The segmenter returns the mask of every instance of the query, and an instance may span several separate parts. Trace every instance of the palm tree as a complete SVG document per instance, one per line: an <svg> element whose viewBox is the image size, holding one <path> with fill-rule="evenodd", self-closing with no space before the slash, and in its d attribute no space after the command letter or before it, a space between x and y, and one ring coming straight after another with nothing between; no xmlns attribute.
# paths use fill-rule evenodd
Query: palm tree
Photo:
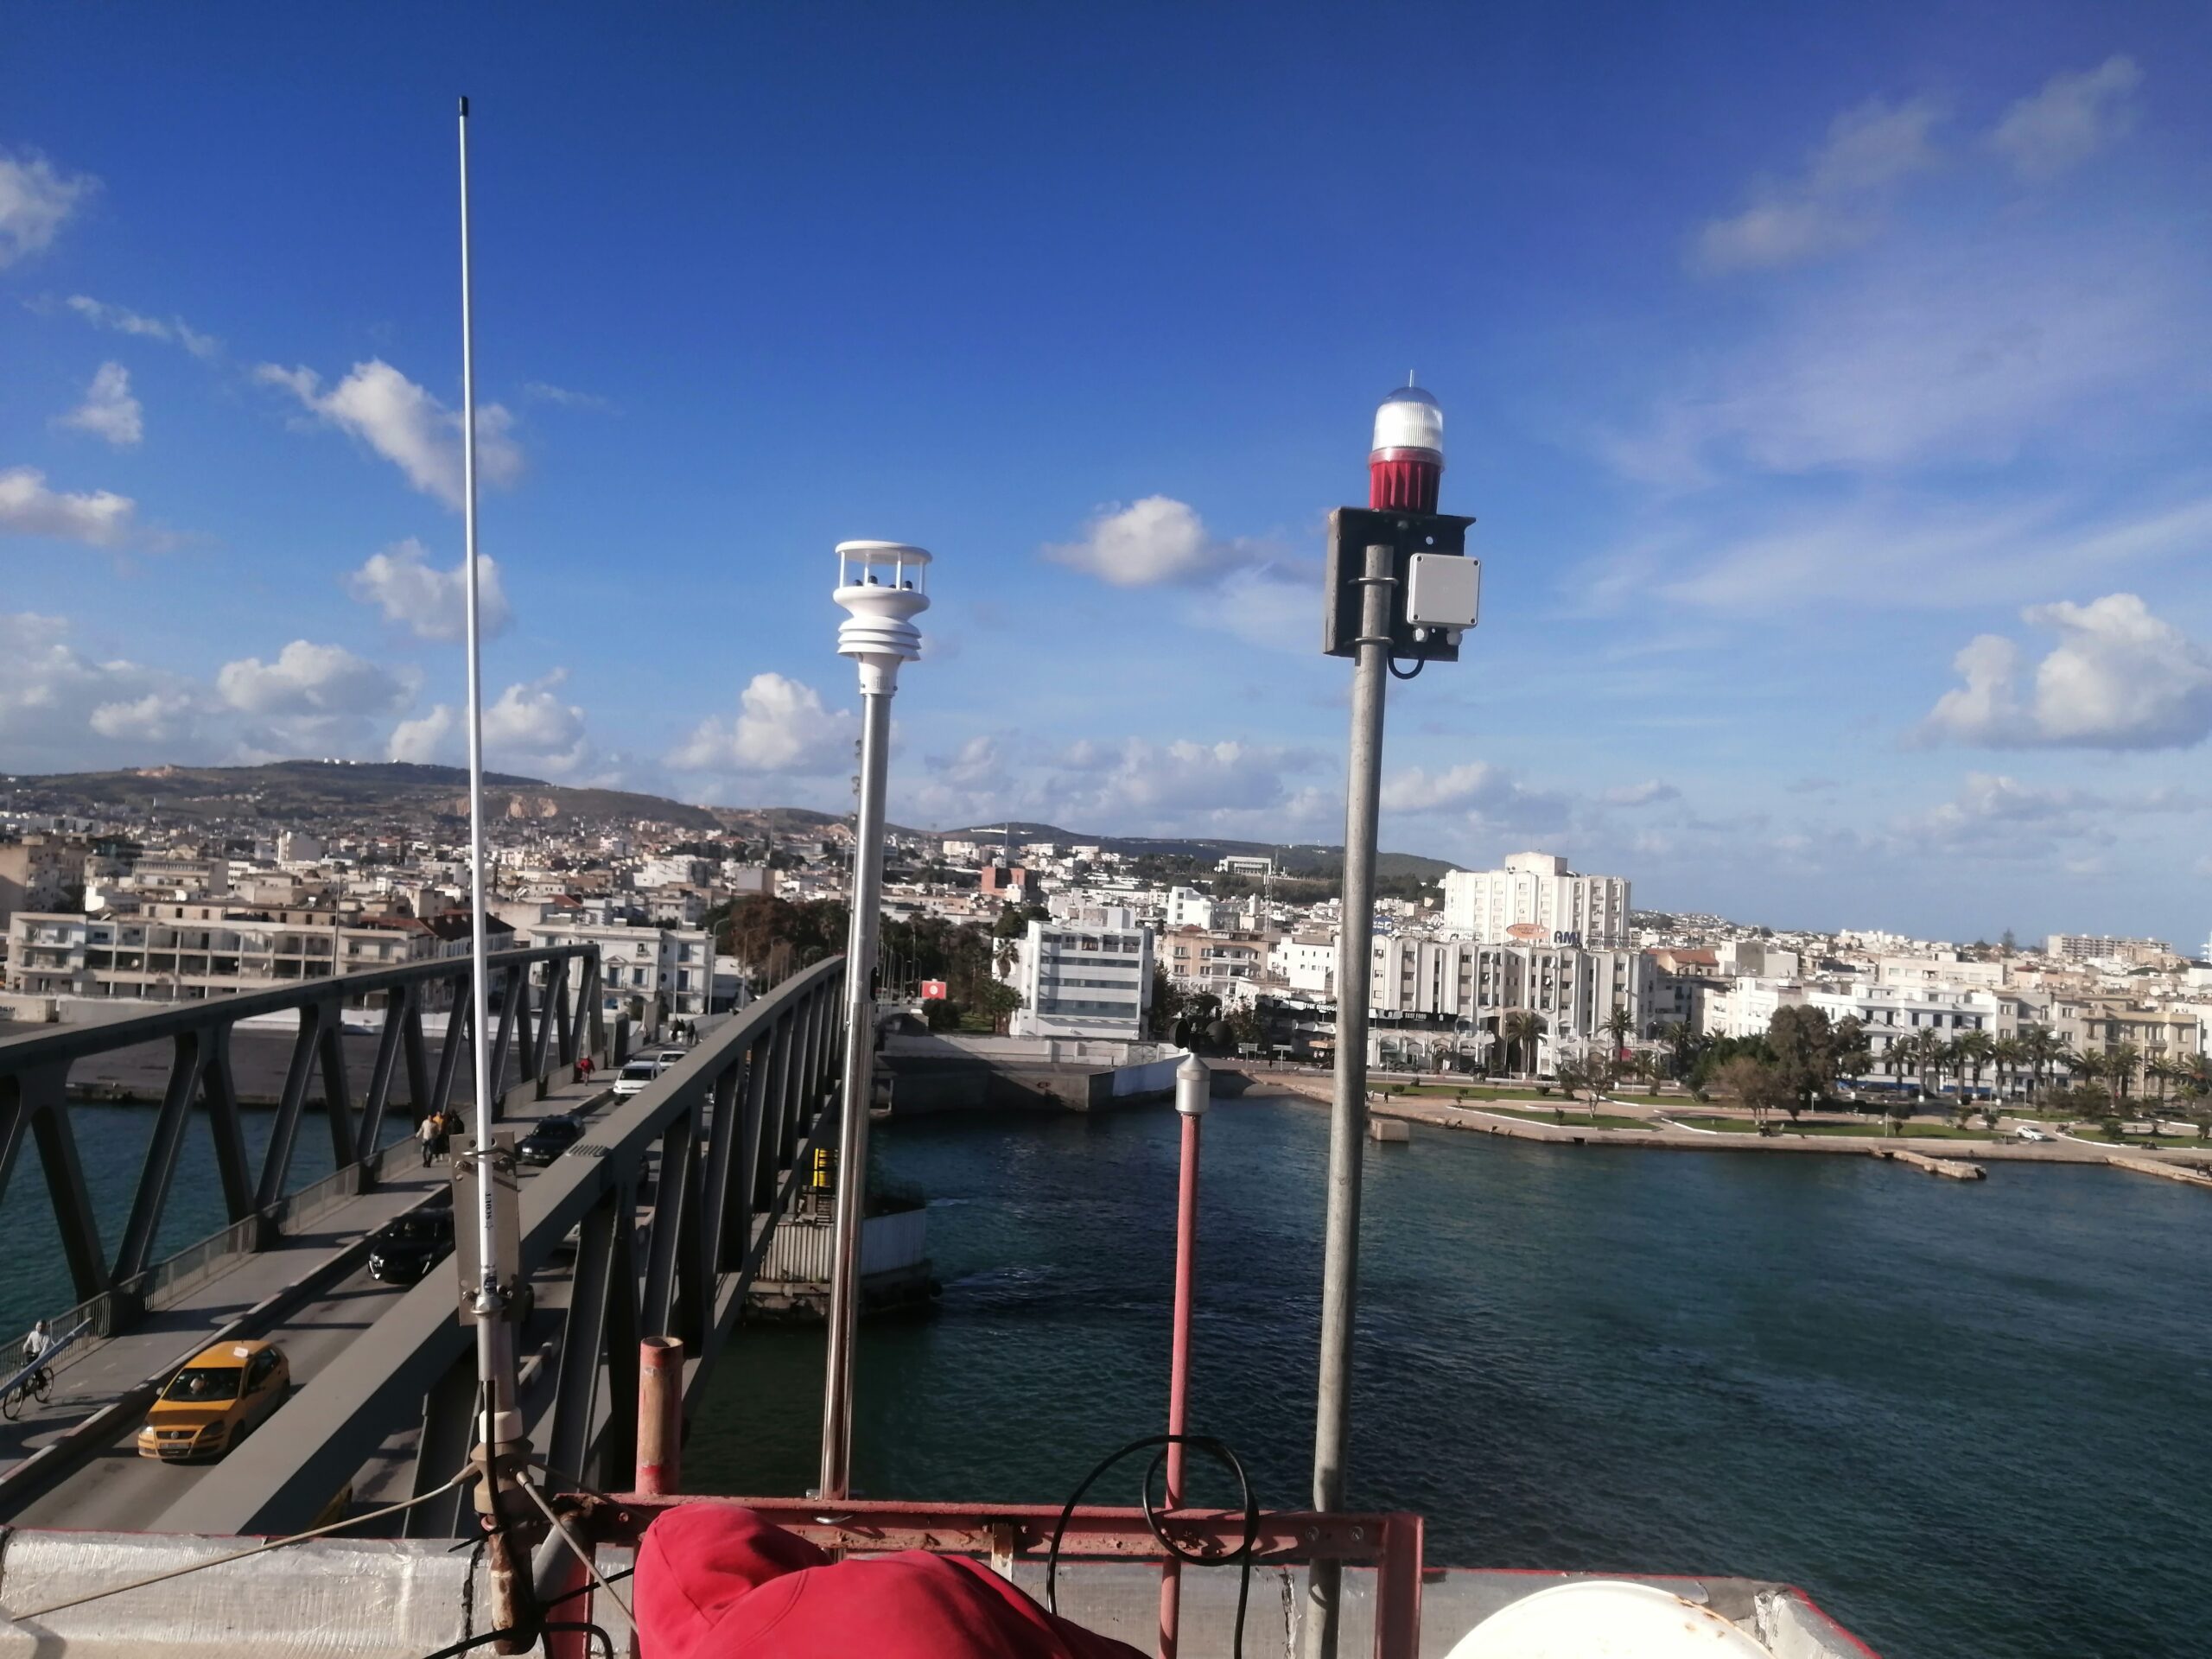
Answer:
<svg viewBox="0 0 2212 1659"><path fill-rule="evenodd" d="M1633 1016L1624 1007L1615 1007L1601 1023L1601 1027L1612 1039L1613 1056L1617 1059L1624 1056L1626 1041L1633 1033L1635 1025Z"/></svg>
<svg viewBox="0 0 2212 1659"><path fill-rule="evenodd" d="M2116 1106L2124 1109L2130 1084L2133 1081L2141 1061L2141 1050L2132 1041L2122 1040L2111 1046L2106 1055L2107 1073L2113 1092Z"/></svg>
<svg viewBox="0 0 2212 1659"><path fill-rule="evenodd" d="M1522 1075L1534 1075L1539 1040L1548 1029L1542 1017L1530 1010L1520 1009L1507 1013L1502 1023L1501 1034L1516 1059L1527 1061L1525 1065L1518 1068Z"/></svg>
<svg viewBox="0 0 2212 1659"><path fill-rule="evenodd" d="M1692 1051L1695 1045L1696 1034L1686 1022L1675 1020L1662 1026L1657 1033L1660 1041L1667 1046L1672 1064L1673 1074L1678 1078L1686 1077L1690 1069Z"/></svg>
<svg viewBox="0 0 2212 1659"><path fill-rule="evenodd" d="M1995 1038L1990 1053L1997 1069L1997 1090L2000 1098L2009 1097L2012 1084L2016 1079L2020 1067L2026 1063L2029 1057L2028 1046L2020 1034L2010 1033Z"/></svg>
<svg viewBox="0 0 2212 1659"><path fill-rule="evenodd" d="M1955 1065L1967 1073L1967 1088L1962 1093L1978 1091L1981 1072L1994 1057L1994 1039L1986 1031L1974 1030L1967 1033L1954 1040L1952 1046Z"/></svg>

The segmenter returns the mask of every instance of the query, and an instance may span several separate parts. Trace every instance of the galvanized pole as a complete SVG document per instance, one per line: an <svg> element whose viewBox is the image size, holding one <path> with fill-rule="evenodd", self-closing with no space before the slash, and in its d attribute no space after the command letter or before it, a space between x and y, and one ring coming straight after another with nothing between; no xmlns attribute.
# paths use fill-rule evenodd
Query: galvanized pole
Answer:
<svg viewBox="0 0 2212 1659"><path fill-rule="evenodd" d="M868 1114L873 1089L874 1012L874 980L882 874L887 738L892 687L864 692L860 802L846 980L846 1048L843 1058L819 1496L829 1500L849 1496L854 1350L856 1326L861 1233L867 1203Z"/></svg>
<svg viewBox="0 0 2212 1659"><path fill-rule="evenodd" d="M1366 547L1351 721L1346 830L1337 976L1337 1033L1325 1222L1313 1504L1320 1512L1342 1508L1350 1419L1351 1355L1356 1304L1371 974L1371 946L1381 769L1390 630L1394 550L1386 543ZM1302 1645L1306 1659L1336 1659L1342 1569L1335 1560L1318 1560L1311 1567Z"/></svg>
<svg viewBox="0 0 2212 1659"><path fill-rule="evenodd" d="M1197 1203L1203 1116L1210 1103L1211 1074L1204 1062L1193 1054L1187 1056L1176 1072L1176 1108L1180 1118L1180 1154L1168 1427L1171 1437L1186 1433L1191 1329L1195 1292ZM1162 1568L1158 1651L1160 1659L1177 1659L1179 1629L1180 1561L1171 1555ZM1183 1505L1186 1448L1172 1441L1166 1449L1165 1507L1171 1511Z"/></svg>

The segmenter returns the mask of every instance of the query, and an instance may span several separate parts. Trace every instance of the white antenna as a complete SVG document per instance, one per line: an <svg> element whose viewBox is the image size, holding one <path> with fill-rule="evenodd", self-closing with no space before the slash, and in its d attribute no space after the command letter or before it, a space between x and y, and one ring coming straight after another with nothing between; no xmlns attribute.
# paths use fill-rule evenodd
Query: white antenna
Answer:
<svg viewBox="0 0 2212 1659"><path fill-rule="evenodd" d="M518 1382L508 1291L502 1275L519 1265L499 1259L499 1189L493 1140L494 1080L491 1077L486 892L476 463L476 415L474 382L468 193L467 99L462 97L459 107L466 635L472 918L471 1046L475 1131L473 1154L480 1280L474 1296L480 1402L483 1484L477 1495L478 1507L486 1516L504 1514L512 1506L512 1459L529 1452L518 1401ZM495 1592L495 1617L512 1623L512 1584Z"/></svg>

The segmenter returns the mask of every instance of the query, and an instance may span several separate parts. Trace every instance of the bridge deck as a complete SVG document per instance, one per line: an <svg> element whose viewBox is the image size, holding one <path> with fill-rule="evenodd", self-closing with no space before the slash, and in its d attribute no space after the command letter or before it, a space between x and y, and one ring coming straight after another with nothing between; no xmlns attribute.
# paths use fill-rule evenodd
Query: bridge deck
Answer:
<svg viewBox="0 0 2212 1659"><path fill-rule="evenodd" d="M54 1395L44 1406L30 1405L18 1423L0 1423L0 1460L15 1464L121 1399L149 1377L190 1357L227 1325L351 1255L330 1282L314 1290L305 1302L252 1332L277 1339L290 1362L295 1390L334 1363L404 1287L371 1280L356 1246L379 1225L423 1201L447 1184L445 1166L419 1169L414 1149L403 1144L390 1155L391 1180L374 1192L340 1200L269 1250L238 1256L232 1266L120 1337L74 1344L56 1369ZM134 1410L113 1442L55 1490L31 1502L10 1519L32 1526L107 1528L143 1526L186 1493L212 1465L163 1465L137 1457L133 1440L143 1419ZM511 1109L502 1125L522 1135L538 1115L576 1109L607 1090L599 1081L556 1086L545 1102ZM258 1433L282 1434L282 1409ZM449 1258L432 1275L453 1273Z"/></svg>

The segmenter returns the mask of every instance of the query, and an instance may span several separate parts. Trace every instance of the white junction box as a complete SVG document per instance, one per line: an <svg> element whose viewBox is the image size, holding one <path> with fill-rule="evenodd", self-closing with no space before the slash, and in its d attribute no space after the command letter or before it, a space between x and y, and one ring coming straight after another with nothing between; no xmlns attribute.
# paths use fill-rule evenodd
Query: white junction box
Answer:
<svg viewBox="0 0 2212 1659"><path fill-rule="evenodd" d="M1405 621L1411 626L1454 630L1473 627L1478 617L1479 560L1462 555L1416 551L1409 556Z"/></svg>

